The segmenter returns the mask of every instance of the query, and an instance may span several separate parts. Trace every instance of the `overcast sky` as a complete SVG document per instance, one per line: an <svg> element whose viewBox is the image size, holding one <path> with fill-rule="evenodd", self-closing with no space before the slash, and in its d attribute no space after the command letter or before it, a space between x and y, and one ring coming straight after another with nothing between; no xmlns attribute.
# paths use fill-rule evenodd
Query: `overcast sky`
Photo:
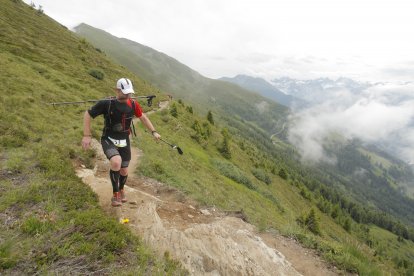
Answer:
<svg viewBox="0 0 414 276"><path fill-rule="evenodd" d="M116 36L128 38L163 52L175 58L206 76L213 78L225 76L233 76L240 73L264 77L268 79L285 76L302 79L322 77L336 77L343 76L361 80L376 81L414 81L414 1L404 0L249 0L120 0L116 1L104 0L65 0L33 0L36 5L42 5L45 13L66 26L72 28L83 22L111 33ZM28 4L33 1L25 0Z"/></svg>

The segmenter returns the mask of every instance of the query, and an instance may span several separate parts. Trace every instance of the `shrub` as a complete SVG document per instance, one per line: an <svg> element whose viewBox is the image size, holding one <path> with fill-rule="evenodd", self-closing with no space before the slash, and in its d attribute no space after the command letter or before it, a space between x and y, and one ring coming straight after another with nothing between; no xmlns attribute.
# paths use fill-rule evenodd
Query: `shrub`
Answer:
<svg viewBox="0 0 414 276"><path fill-rule="evenodd" d="M208 121L213 125L214 125L214 121L212 112L210 111L208 111L207 118Z"/></svg>
<svg viewBox="0 0 414 276"><path fill-rule="evenodd" d="M104 78L104 73L101 71L97 69L92 69L87 73L93 77L99 80L103 80Z"/></svg>
<svg viewBox="0 0 414 276"><path fill-rule="evenodd" d="M198 120L195 120L192 126L191 126L192 128L195 132L195 134L191 135L191 139L192 138L198 142L199 143L200 143L202 135L203 132Z"/></svg>
<svg viewBox="0 0 414 276"><path fill-rule="evenodd" d="M286 172L282 167L279 171L278 175L282 178L282 179L287 180L288 176Z"/></svg>
<svg viewBox="0 0 414 276"><path fill-rule="evenodd" d="M268 185L272 184L270 183L272 182L270 177L261 169L256 169L256 168L252 170L252 174L259 180L267 184Z"/></svg>
<svg viewBox="0 0 414 276"><path fill-rule="evenodd" d="M302 216L297 219L298 224L315 234L318 235L322 234L321 233L319 223L319 219L316 215L316 213L314 209L312 208L307 216Z"/></svg>
<svg viewBox="0 0 414 276"><path fill-rule="evenodd" d="M187 106L186 109L189 113L193 114L193 110L192 106Z"/></svg>
<svg viewBox="0 0 414 276"><path fill-rule="evenodd" d="M171 115L176 118L178 117L178 110L176 105L175 103L171 106L170 113Z"/></svg>
<svg viewBox="0 0 414 276"><path fill-rule="evenodd" d="M351 230L351 222L349 218L346 218L343 224L344 231L345 230L348 232L352 231Z"/></svg>
<svg viewBox="0 0 414 276"><path fill-rule="evenodd" d="M169 121L169 116L167 115L163 115L161 118L161 119L164 123L168 123Z"/></svg>
<svg viewBox="0 0 414 276"><path fill-rule="evenodd" d="M224 157L227 159L231 159L230 142L230 136L227 129L225 128L222 130L223 140L221 144L218 149L219 151L222 155Z"/></svg>
<svg viewBox="0 0 414 276"><path fill-rule="evenodd" d="M300 191L300 195L304 198L308 200L312 199L311 198L311 195L303 186Z"/></svg>
<svg viewBox="0 0 414 276"><path fill-rule="evenodd" d="M211 135L212 133L211 128L208 122L203 122L202 127L203 127L202 130L202 134L204 138L204 139L208 139Z"/></svg>
<svg viewBox="0 0 414 276"><path fill-rule="evenodd" d="M212 162L214 166L218 169L221 174L231 179L236 182L245 186L250 189L254 190L255 188L252 183L250 179L237 167L231 163L217 159L213 159Z"/></svg>
<svg viewBox="0 0 414 276"><path fill-rule="evenodd" d="M231 153L230 149L229 140L227 137L224 137L221 145L218 149L222 156L227 159L231 159Z"/></svg>
<svg viewBox="0 0 414 276"><path fill-rule="evenodd" d="M157 162L154 162L152 165L152 170L157 174L164 174L165 172L164 168L162 164Z"/></svg>

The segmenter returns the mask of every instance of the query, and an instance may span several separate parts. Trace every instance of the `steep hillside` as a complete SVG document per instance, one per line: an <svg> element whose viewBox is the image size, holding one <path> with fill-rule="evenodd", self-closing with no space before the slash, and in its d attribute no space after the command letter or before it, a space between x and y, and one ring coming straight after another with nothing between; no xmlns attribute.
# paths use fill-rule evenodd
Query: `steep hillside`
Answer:
<svg viewBox="0 0 414 276"><path fill-rule="evenodd" d="M75 28L76 33L86 38L94 45L104 51L115 60L137 74L161 89L171 94L176 97L192 103L197 109L205 111L210 110L215 111L218 115L226 117L230 114L234 116L255 124L270 133L276 132L286 119L288 112L287 108L253 92L243 89L236 85L227 82L205 78L198 73L174 59L164 54L145 46L127 39L116 37L108 33L85 24L81 24Z"/></svg>
<svg viewBox="0 0 414 276"><path fill-rule="evenodd" d="M80 141L82 134L82 115L86 106L60 108L49 106L44 102L91 99L112 95L115 80L121 76L129 76L141 93L156 93L157 91L120 66L113 63L88 43L45 15L20 1L0 0L0 183L0 274L24 275L37 274L113 274L121 271L132 274L149 274L180 273L181 269L172 260L156 258L151 251L125 227L104 213L100 208L95 194L76 177L72 164L80 162L89 165L94 152L80 152ZM104 73L103 80L92 77L98 72ZM102 124L98 125L93 132L97 137Z"/></svg>

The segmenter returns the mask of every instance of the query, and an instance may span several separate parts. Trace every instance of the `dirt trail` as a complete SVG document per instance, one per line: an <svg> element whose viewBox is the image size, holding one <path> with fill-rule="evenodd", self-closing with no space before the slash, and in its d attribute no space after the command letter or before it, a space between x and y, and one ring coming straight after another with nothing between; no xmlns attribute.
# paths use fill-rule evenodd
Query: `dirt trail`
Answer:
<svg viewBox="0 0 414 276"><path fill-rule="evenodd" d="M184 267L193 275L336 275L333 271L313 253L303 248L294 241L283 237L269 234L259 234L255 227L234 216L230 216L213 208L201 208L178 191L152 179L137 176L133 172L139 162L142 151L132 147L132 157L127 185L125 189L129 202L120 207L116 208L110 206L110 199L112 195L112 188L108 177L109 165L98 141L92 140L92 146L97 152L96 166L93 170L82 168L77 168L77 175L98 194L100 205L110 214L120 219L129 218L128 225L133 231L141 236L146 243L160 254L168 251L173 258L180 260ZM162 102L160 108L165 108L169 103Z"/></svg>

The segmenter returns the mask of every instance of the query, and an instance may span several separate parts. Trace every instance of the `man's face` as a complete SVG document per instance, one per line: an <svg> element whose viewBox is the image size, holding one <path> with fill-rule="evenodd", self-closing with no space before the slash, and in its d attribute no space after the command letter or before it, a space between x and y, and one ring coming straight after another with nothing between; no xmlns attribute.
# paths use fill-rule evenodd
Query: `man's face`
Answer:
<svg viewBox="0 0 414 276"><path fill-rule="evenodd" d="M116 89L117 97L118 100L121 101L125 101L131 97L131 94L123 94L121 90L120 89Z"/></svg>

